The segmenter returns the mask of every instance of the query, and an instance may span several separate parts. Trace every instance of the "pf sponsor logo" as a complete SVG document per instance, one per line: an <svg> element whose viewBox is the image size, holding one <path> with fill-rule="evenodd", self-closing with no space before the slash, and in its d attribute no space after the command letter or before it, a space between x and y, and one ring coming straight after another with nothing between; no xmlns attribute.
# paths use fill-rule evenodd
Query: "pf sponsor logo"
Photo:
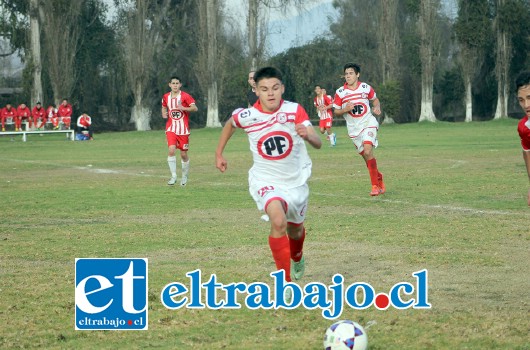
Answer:
<svg viewBox="0 0 530 350"><path fill-rule="evenodd" d="M148 294L148 260L141 258L76 258L75 263L75 330L148 330L147 300Z"/></svg>

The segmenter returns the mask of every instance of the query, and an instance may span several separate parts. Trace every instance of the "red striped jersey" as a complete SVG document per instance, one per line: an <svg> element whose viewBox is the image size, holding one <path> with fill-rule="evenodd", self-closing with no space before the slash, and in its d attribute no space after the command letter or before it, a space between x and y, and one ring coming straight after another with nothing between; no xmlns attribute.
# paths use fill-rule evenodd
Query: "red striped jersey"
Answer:
<svg viewBox="0 0 530 350"><path fill-rule="evenodd" d="M168 109L168 116L166 124L166 132L172 132L178 135L190 135L189 126L189 112L179 109L179 107L189 107L193 104L195 104L194 98L189 94L181 90L177 96L172 96L171 91L165 94L162 99L162 106Z"/></svg>

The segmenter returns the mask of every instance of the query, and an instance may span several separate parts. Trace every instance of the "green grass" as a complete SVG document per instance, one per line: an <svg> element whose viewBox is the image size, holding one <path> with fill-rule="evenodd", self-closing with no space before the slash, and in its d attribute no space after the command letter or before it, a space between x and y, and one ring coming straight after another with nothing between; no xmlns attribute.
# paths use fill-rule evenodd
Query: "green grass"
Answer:
<svg viewBox="0 0 530 350"><path fill-rule="evenodd" d="M206 276L215 273L221 283L262 281L269 283L274 264L267 244L268 225L261 220L247 189L247 172L252 162L244 133L236 132L225 153L230 169L223 175L214 168L214 153L220 130L193 130L190 153L191 167L188 187L168 187L167 151L163 131L97 134L94 142L70 142L56 135L30 136L27 143L0 136L0 348L127 349L321 349L324 331L332 322L323 318L319 310L213 310L165 309L159 299L163 286L173 281L189 284L185 274L200 267ZM387 194L371 199L367 169L345 134L345 127L337 127L338 145L310 151L313 162L310 205L307 222L306 275L300 284L319 281L329 285L335 272L343 274L347 284L359 281L370 283L378 291L385 291L397 282L415 282L410 273L428 268L430 310L354 310L346 308L339 319L351 319L367 326L371 349L530 349L528 316L530 212L525 200L528 184L514 120L477 123L385 125L380 131L376 156L387 186ZM149 331L74 331L74 259L81 257L149 257Z"/></svg>

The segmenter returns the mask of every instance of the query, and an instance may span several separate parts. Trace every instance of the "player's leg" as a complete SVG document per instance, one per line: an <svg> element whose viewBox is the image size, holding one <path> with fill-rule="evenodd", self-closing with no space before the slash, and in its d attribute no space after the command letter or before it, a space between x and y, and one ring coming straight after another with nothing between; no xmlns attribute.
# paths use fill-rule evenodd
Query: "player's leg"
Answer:
<svg viewBox="0 0 530 350"><path fill-rule="evenodd" d="M303 249L306 231L304 225L305 215L307 211L309 195L309 188L307 184L295 188L290 189L285 199L288 201L287 222L287 233L289 237L290 249L290 255L292 262L292 275L296 281L303 277L305 269L305 258L303 254Z"/></svg>
<svg viewBox="0 0 530 350"><path fill-rule="evenodd" d="M367 166L369 174L372 187L372 191L370 193L371 196L376 196L382 193L380 185L380 175L382 181L382 174L379 173L376 160L373 153L373 146L371 142L365 140L364 145L364 150L362 154Z"/></svg>
<svg viewBox="0 0 530 350"><path fill-rule="evenodd" d="M168 145L168 156L167 160L171 175L171 177L166 184L170 185L174 185L175 184L177 179L176 166L176 146L177 142L175 133L170 132L166 132L166 136Z"/></svg>
<svg viewBox="0 0 530 350"><path fill-rule="evenodd" d="M274 197L267 204L265 210L270 219L270 226L271 224L269 239L269 244L277 270L283 269L285 272L286 281L291 282L290 263L290 246L289 239L286 233L287 233L286 203L280 198Z"/></svg>
<svg viewBox="0 0 530 350"><path fill-rule="evenodd" d="M190 166L188 154L189 144L189 136L187 135L180 135L179 140L181 160L182 171L181 186L185 186L187 184L189 169Z"/></svg>

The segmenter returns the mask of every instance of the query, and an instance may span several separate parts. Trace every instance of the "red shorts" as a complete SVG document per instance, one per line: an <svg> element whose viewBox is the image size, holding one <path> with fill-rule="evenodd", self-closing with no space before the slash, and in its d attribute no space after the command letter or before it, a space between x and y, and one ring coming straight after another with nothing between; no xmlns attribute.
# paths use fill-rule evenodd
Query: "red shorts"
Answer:
<svg viewBox="0 0 530 350"><path fill-rule="evenodd" d="M175 145L177 149L179 149L183 151L187 151L189 148L189 135L176 135L175 133L171 132L166 132L166 137L168 145L168 147L173 145L174 147Z"/></svg>
<svg viewBox="0 0 530 350"><path fill-rule="evenodd" d="M331 128L332 124L332 118L329 118L325 119L321 119L319 123L319 127L322 129Z"/></svg>

